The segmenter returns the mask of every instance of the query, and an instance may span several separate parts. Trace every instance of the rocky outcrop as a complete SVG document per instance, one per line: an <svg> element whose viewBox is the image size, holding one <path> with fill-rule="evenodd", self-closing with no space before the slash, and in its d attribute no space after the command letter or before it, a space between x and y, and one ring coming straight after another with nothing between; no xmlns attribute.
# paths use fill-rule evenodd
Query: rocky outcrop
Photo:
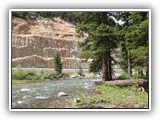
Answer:
<svg viewBox="0 0 160 120"><path fill-rule="evenodd" d="M88 68L90 62L82 63L80 57L79 59L80 50L81 49L77 48L77 41L82 41L86 39L87 35L86 35L82 38L78 38L76 32L76 26L73 25L59 18L48 19L34 20L26 20L19 18L12 18L12 67L16 67L19 63L21 67L38 67L40 68L53 67L53 57L55 53L59 52L63 63L63 68L78 68L80 64L82 68Z"/></svg>

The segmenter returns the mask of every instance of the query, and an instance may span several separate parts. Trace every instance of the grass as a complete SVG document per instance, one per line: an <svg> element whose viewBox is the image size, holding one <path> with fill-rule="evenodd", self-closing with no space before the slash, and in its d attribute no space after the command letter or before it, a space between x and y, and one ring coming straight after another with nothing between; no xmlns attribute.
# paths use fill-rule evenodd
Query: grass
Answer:
<svg viewBox="0 0 160 120"><path fill-rule="evenodd" d="M146 92L139 91L137 86L125 87L114 87L101 85L97 85L96 87L96 91L89 97L81 99L81 101L79 104L78 102L76 107L85 108L87 108L93 105L98 106L102 106L106 108L148 108L148 93Z"/></svg>
<svg viewBox="0 0 160 120"><path fill-rule="evenodd" d="M63 73L59 74L56 73L56 71L50 71L46 70L36 71L36 69L34 68L27 70L29 69L21 69L21 67L17 67L17 69L12 70L12 83L15 84L21 84L30 83L41 82L47 80L47 81L50 80L58 80L65 77L68 77L68 75Z"/></svg>
<svg viewBox="0 0 160 120"><path fill-rule="evenodd" d="M129 76L127 73L123 73L123 74L116 78L116 79L120 80L129 79L148 79L147 76L145 76L137 75L137 74Z"/></svg>
<svg viewBox="0 0 160 120"><path fill-rule="evenodd" d="M83 76L78 75L78 71L71 71L73 72L67 71L62 72L64 73L56 74L58 73L54 70L41 70L39 71L34 68L30 69L23 69L19 66L17 66L17 68L12 70L12 83L15 84L19 84L32 83L46 81L55 80L59 80L63 79L61 80L76 79L69 76L72 75L77 75L76 77L77 79L81 79L85 78L84 74ZM85 74L89 73L87 72L89 71L84 71Z"/></svg>
<svg viewBox="0 0 160 120"><path fill-rule="evenodd" d="M44 82L44 80L21 80L13 79L12 82L13 85L18 84L24 84L31 83Z"/></svg>

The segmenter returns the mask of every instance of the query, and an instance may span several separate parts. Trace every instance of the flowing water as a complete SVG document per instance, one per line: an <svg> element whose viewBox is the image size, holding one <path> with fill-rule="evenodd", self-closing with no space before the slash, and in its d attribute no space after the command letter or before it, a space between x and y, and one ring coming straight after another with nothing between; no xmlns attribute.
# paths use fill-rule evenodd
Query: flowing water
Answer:
<svg viewBox="0 0 160 120"><path fill-rule="evenodd" d="M12 88L12 108L47 108L52 107L50 108L59 107L65 107L64 103L66 99L72 99L74 98L76 93L79 92L87 94L91 94L95 88L95 85L94 80L88 79L84 79L82 80L63 80L47 82L37 83L25 84L13 85ZM58 93L60 92L64 92L69 96L65 97L67 96L58 97Z"/></svg>

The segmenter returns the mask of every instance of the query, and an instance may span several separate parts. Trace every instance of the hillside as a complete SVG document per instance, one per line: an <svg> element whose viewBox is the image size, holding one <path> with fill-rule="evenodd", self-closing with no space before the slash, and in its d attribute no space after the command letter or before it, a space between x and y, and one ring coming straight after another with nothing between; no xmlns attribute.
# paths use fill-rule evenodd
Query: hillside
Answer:
<svg viewBox="0 0 160 120"><path fill-rule="evenodd" d="M61 56L63 63L63 68L78 68L79 64L83 68L88 68L89 64L89 62L85 63L80 63L81 59L79 57L80 50L77 47L77 42L80 41L84 41L87 36L87 35L82 38L78 38L76 32L76 26L73 25L57 17L50 19L43 19L35 20L25 19L14 17L12 19L12 67L16 67L19 63L21 67L33 67L42 68L53 67L53 57L56 52L59 52Z"/></svg>

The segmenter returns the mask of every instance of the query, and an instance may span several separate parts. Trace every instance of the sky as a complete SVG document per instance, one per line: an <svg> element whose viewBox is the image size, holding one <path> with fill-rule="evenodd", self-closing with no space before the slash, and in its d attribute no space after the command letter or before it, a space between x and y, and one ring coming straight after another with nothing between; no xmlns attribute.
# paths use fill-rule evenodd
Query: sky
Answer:
<svg viewBox="0 0 160 120"><path fill-rule="evenodd" d="M125 22L121 20L122 19L118 20L116 20L112 15L113 20L117 23L121 25Z"/></svg>

